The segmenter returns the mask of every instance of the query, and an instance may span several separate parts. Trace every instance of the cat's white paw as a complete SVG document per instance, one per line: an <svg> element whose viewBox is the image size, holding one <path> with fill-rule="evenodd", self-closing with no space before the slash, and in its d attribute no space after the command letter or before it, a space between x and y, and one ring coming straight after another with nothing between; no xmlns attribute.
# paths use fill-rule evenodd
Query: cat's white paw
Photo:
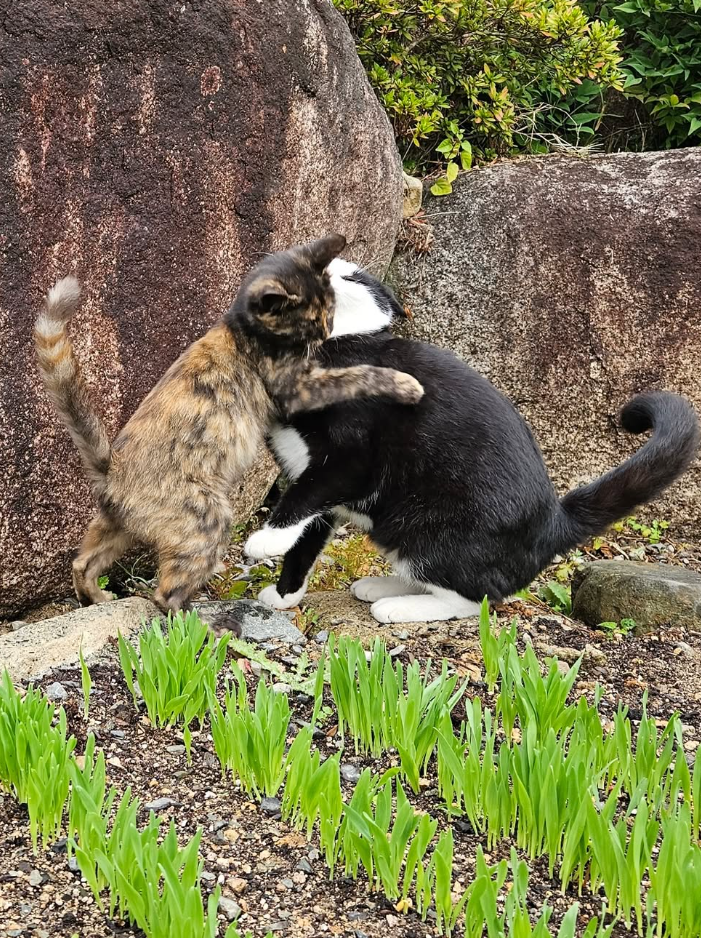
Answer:
<svg viewBox="0 0 701 938"><path fill-rule="evenodd" d="M307 526L313 519L311 517L288 527L280 528L267 525L252 534L248 539L244 547L244 554L254 560L260 560L282 556L290 550L300 537Z"/></svg>
<svg viewBox="0 0 701 938"><path fill-rule="evenodd" d="M418 594L424 591L420 588L409 584L399 576L392 575L380 577L372 576L362 577L351 585L351 593L358 599L364 602L373 603L386 597L407 596L414 592Z"/></svg>
<svg viewBox="0 0 701 938"><path fill-rule="evenodd" d="M282 596L279 593L276 585L271 585L262 589L258 595L258 600L263 603L275 609L288 609L297 606L306 592L307 586L307 580L300 589L293 593L289 593Z"/></svg>
<svg viewBox="0 0 701 938"><path fill-rule="evenodd" d="M373 617L382 624L418 622L445 621L455 618L468 617L479 613L479 606L456 595L456 599L452 601L432 595L408 595L383 598L373 603L370 610Z"/></svg>

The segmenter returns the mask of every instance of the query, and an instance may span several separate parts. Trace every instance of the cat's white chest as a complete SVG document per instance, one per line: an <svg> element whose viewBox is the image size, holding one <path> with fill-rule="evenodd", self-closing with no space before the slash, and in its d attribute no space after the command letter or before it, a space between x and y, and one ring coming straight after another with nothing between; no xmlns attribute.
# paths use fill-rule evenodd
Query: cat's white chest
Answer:
<svg viewBox="0 0 701 938"><path fill-rule="evenodd" d="M308 448L302 436L292 427L275 424L270 431L270 444L277 459L287 476L293 480L299 478L308 466L310 461Z"/></svg>

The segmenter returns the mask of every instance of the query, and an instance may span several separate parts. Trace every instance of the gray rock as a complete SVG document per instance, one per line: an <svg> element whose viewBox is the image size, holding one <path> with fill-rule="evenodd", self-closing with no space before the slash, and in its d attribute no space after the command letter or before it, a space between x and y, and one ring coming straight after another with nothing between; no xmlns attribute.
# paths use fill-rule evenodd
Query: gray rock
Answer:
<svg viewBox="0 0 701 938"><path fill-rule="evenodd" d="M324 644L328 640L329 636L329 632L326 630L320 630L314 637L316 642L320 644Z"/></svg>
<svg viewBox="0 0 701 938"><path fill-rule="evenodd" d="M613 561L599 561L584 565L575 576L573 584L573 615L592 626L607 621L619 622L626 617L635 620L638 630L643 632L666 626L697 628L701 627L701 575L680 566L649 564L617 560Z"/></svg>
<svg viewBox="0 0 701 938"><path fill-rule="evenodd" d="M46 881L48 877L40 871L34 868L30 873L29 878L30 885L37 887Z"/></svg>
<svg viewBox="0 0 701 938"><path fill-rule="evenodd" d="M57 4L50 0L14 4L0 31L0 58L3 68L3 112L14 117L0 122L4 236L2 282L15 285L3 295L0 340L16 362L33 362L30 310L39 309L41 292L58 276L78 268L90 297L81 310L82 364L111 437L184 348L228 307L245 272L262 253L338 230L347 236L349 258L381 268L390 259L402 211L402 166L389 122L370 86L346 23L328 0L247 2L213 0L204 7L186 2L153 6L153 0L130 0L123 14L111 5L97 15L94 3ZM70 560L95 506L78 454L33 375L22 381L11 367L0 380L0 617L16 616L22 606L59 596L70 581ZM263 450L252 471L231 490L238 521L259 505L277 471ZM51 117L51 137L40 132L28 87L42 89L41 112ZM33 206L62 206L49 229L37 224ZM118 243L134 258L111 283ZM80 37L80 56L92 69L76 70L76 37ZM151 327L154 308L162 309L157 331ZM55 257L48 245L61 245Z"/></svg>
<svg viewBox="0 0 701 938"><path fill-rule="evenodd" d="M281 811L281 803L279 799L275 797L264 797L261 802L261 810L266 814L272 817L276 817L280 815Z"/></svg>
<svg viewBox="0 0 701 938"><path fill-rule="evenodd" d="M219 902L219 909L229 921L235 921L241 914L241 908L234 900L222 895Z"/></svg>
<svg viewBox="0 0 701 938"><path fill-rule="evenodd" d="M126 638L138 631L144 620L148 621L159 615L158 608L146 599L134 597L95 605L37 622L31 623L19 631L0 635L0 660L15 681L38 677L52 669L78 664L80 647L88 661L104 649L110 639L116 638L119 631Z"/></svg>
<svg viewBox="0 0 701 938"><path fill-rule="evenodd" d="M302 872L309 875L313 873L312 867L310 863L307 858L301 858L295 866L295 870Z"/></svg>
<svg viewBox="0 0 701 938"><path fill-rule="evenodd" d="M55 702L61 702L66 700L68 696L68 693L62 684L58 682L54 682L47 687L45 692L48 699Z"/></svg>
<svg viewBox="0 0 701 938"><path fill-rule="evenodd" d="M18 631L28 625L27 621L21 620L16 620L11 623L11 627L13 631Z"/></svg>
<svg viewBox="0 0 701 938"><path fill-rule="evenodd" d="M180 803L168 797L161 797L144 805L145 810L158 813L170 807L179 805Z"/></svg>
<svg viewBox="0 0 701 938"><path fill-rule="evenodd" d="M361 771L355 765L349 764L342 764L340 767L340 774L344 781L354 784L360 779Z"/></svg>
<svg viewBox="0 0 701 938"><path fill-rule="evenodd" d="M225 613L241 625L242 632L241 637L248 641L262 643L274 640L288 644L298 644L303 635L281 612L254 600L243 599L231 601L218 601L192 604L204 621L211 622L221 613Z"/></svg>
<svg viewBox="0 0 701 938"><path fill-rule="evenodd" d="M580 159L553 156L501 163L457 178L452 196L425 199L426 214L434 228L432 251L423 255L398 255L391 276L412 313L411 335L452 349L507 393L532 426L560 493L617 465L642 443L616 428L619 408L639 389L669 387L701 401L701 334L696 327L701 300L697 245L701 222L701 147L673 151L606 155ZM673 519L675 533L697 534L701 527L701 462L654 504L654 516Z"/></svg>
<svg viewBox="0 0 701 938"><path fill-rule="evenodd" d="M279 682L272 685L272 691L276 693L288 695L292 692L292 687L288 684L283 682Z"/></svg>

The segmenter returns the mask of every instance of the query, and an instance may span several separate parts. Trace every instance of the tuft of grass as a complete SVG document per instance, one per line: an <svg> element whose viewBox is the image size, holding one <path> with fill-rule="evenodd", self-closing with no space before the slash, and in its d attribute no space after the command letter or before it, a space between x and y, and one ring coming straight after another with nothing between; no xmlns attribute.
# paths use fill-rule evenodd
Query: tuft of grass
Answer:
<svg viewBox="0 0 701 938"><path fill-rule="evenodd" d="M155 727L172 726L183 723L183 736L189 762L191 759L191 737L190 724L196 717L201 725L211 701L215 696L217 677L224 664L230 635L226 633L219 641L194 611L168 618L164 635L158 618L139 634L139 652L120 635L118 641L120 661L125 680L138 709L137 683L151 722Z"/></svg>
<svg viewBox="0 0 701 938"><path fill-rule="evenodd" d="M422 675L418 661L414 662L405 669L400 661L393 661L383 641L376 639L369 661L360 642L340 636L337 640L331 635L328 645L328 655L331 691L338 711L339 729L343 740L346 731L352 736L356 752L368 752L376 757L389 748L395 748L400 755L401 770L414 792L418 792L420 772L424 770L435 748L440 723L444 715L451 712L464 693L468 682L456 689L458 677L449 677L445 660L440 672L432 678L430 660Z"/></svg>
<svg viewBox="0 0 701 938"><path fill-rule="evenodd" d="M386 571L388 566L372 545L368 537L363 534L352 534L346 537L337 539L327 546L323 554L331 563L319 562L310 579L309 589L314 590L336 590L348 588L351 583L364 576L381 574Z"/></svg>
<svg viewBox="0 0 701 938"><path fill-rule="evenodd" d="M246 681L240 669L235 664L232 668L235 684L226 687L224 709L214 698L211 713L211 729L216 753L223 770L230 770L235 778L239 778L245 791L258 797L262 795L273 797L277 794L285 774L284 752L290 717L289 703L286 694L278 693L268 687L264 680L259 681L256 691L254 709L249 707Z"/></svg>
<svg viewBox="0 0 701 938"><path fill-rule="evenodd" d="M74 737L66 738L67 724L65 711L61 707L56 721L54 707L41 692L30 686L23 698L14 688L9 673L5 670L0 686L0 784L7 790L13 792L20 803L27 805L34 853L38 852L38 839L40 836L44 849L59 837L62 825L63 814L69 791L69 764L76 741Z"/></svg>

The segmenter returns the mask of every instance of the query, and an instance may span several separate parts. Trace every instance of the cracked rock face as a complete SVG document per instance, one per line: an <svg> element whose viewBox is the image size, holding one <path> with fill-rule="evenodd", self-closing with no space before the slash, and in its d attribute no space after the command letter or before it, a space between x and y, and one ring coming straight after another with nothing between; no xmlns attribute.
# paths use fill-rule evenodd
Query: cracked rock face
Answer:
<svg viewBox="0 0 701 938"><path fill-rule="evenodd" d="M402 211L402 173L390 127L368 84L345 25L328 0L310 0L292 5L286 0L202 0L177 5L169 0L130 0L116 5L94 0L57 4L44 0L7 4L0 26L0 161L3 197L0 201L0 340L0 616L8 616L70 589L70 558L93 510L90 493L74 450L38 385L30 339L32 322L46 289L58 278L74 271L85 283L85 302L74 323L77 351L111 434L116 433L169 364L227 309L243 273L263 253L336 230L349 238L348 256L379 270L389 261ZM241 518L256 505L272 476L269 462L245 480L234 495Z"/></svg>
<svg viewBox="0 0 701 938"><path fill-rule="evenodd" d="M429 200L425 210L436 231L431 252L420 259L398 257L391 273L413 315L413 336L452 348L504 391L532 426L548 466L561 493L610 469L644 442L618 429L618 411L631 396L643 390L662 388L683 393L701 409L701 150L691 148L661 153L625 154L583 159L553 157L500 164L458 178L451 196ZM672 519L675 534L697 534L701 520L701 471L698 464L651 508L656 516Z"/></svg>

